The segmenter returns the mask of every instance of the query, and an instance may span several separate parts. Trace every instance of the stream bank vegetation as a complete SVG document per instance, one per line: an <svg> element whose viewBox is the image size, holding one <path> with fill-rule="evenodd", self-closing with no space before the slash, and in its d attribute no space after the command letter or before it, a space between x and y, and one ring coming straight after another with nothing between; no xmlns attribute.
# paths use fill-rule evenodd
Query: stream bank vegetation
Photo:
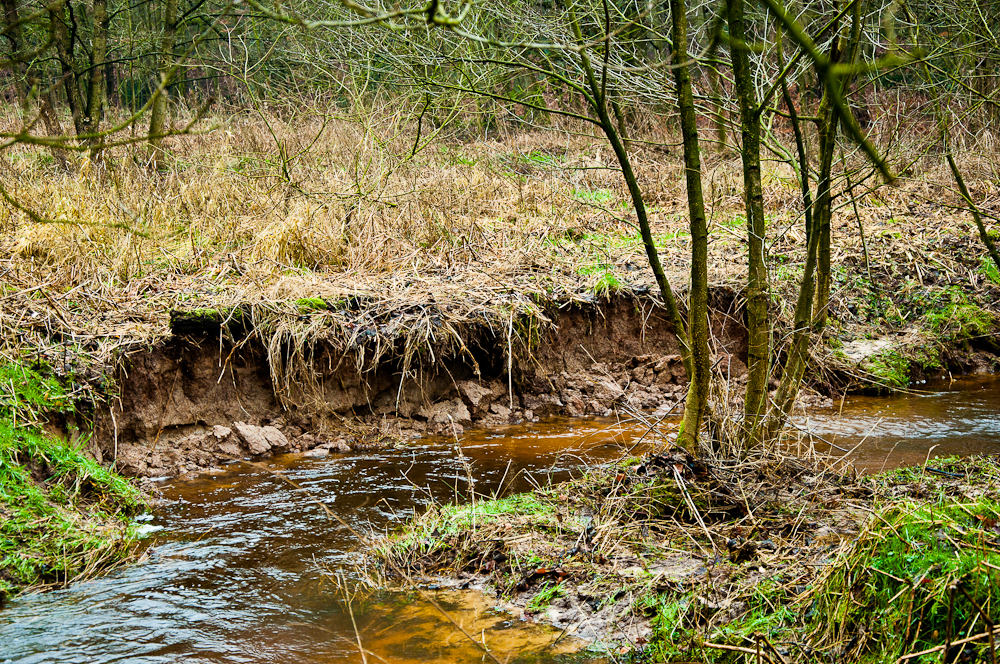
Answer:
<svg viewBox="0 0 1000 664"><path fill-rule="evenodd" d="M705 455L697 458L673 446L590 471L578 479L509 497L433 507L378 544L368 562L376 585L426 579L482 589L524 619L551 622L571 634L594 640L609 661L632 662L921 662L993 661L998 636L995 592L1000 572L1000 460L996 457L940 458L918 467L859 477L818 454L805 459L776 452L736 460Z"/></svg>
<svg viewBox="0 0 1000 664"><path fill-rule="evenodd" d="M87 433L82 419L78 420L72 390L54 377L48 367L8 361L0 366L0 605L11 595L25 588L55 587L96 574L133 557L137 544L135 517L146 507L146 498L136 486L96 462L85 451ZM70 423L74 438L66 440L49 427L49 417L59 417Z"/></svg>
<svg viewBox="0 0 1000 664"><path fill-rule="evenodd" d="M677 361L684 398L651 405L681 415L674 451L614 470L596 470L573 491L590 500L590 526L558 510L559 494L501 503L529 541L547 532L578 533L563 551L590 551L598 518L628 519L611 548L641 543L658 556L667 531L684 560L713 561L731 547L735 566L792 547L805 555L797 580L829 567L829 591L802 614L798 583L738 568L731 578L696 577L724 594L707 600L683 584L646 596L630 589L658 628L646 637L649 656L786 657L772 638L752 644L724 630L798 629L825 610L838 616L841 632L805 631L810 652L857 658L932 646L922 625L934 625L945 656L981 647L970 632L989 621L993 602L948 591L948 623L936 624L942 595L875 586L857 602L908 601L916 617L894 643L858 634L857 604L843 603L859 567L906 579L883 562L882 534L860 530L866 509L875 509L894 536L945 533L965 555L967 538L920 527L932 503L892 512L870 481L848 480L802 461L773 458L804 386L831 397L852 390L897 391L928 375L996 370L1000 292L996 215L998 136L996 1L923 0L905 6L858 0L828 3L733 0L707 3L425 1L390 7L353 2L163 1L126 5L107 0L7 1L1 43L6 96L0 120L0 353L33 374L12 381L11 403L21 404L17 385L83 384L101 424L90 439L59 441L65 421L41 425L64 407L56 398L3 412L7 502L37 510L3 516L12 533L8 589L96 568L125 547L124 518L141 500L113 470L137 473L182 472L224 459L322 445L308 430L365 424L383 442L382 423L396 416L457 433L483 398L467 381L487 383L490 423L582 409L555 396L558 370L526 387L517 381L536 365L541 335L558 335L559 311L624 302L673 336L656 353L583 367L604 390L587 394L589 413L621 408L635 373ZM782 519L787 504L830 533L857 533L856 567L817 564L801 521ZM434 513L457 537L497 520L479 507ZM534 609L574 597L564 578L545 573ZM740 322L741 344L728 349L715 324L719 318ZM933 504L955 528L979 536L953 506ZM60 566L50 559L59 534L76 539ZM841 513L817 511L813 493L843 505ZM992 507L978 502L967 509L987 523ZM732 294L724 311L712 310L719 292ZM935 566L934 581L960 573ZM599 497L622 513L600 513ZM737 600L755 609L733 614Z"/></svg>

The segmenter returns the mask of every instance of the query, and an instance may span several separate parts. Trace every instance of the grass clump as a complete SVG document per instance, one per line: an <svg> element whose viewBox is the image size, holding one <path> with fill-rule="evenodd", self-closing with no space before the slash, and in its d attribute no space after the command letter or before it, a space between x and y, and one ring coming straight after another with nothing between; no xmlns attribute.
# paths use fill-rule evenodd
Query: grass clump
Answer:
<svg viewBox="0 0 1000 664"><path fill-rule="evenodd" d="M0 366L0 600L26 588L66 583L75 578L93 574L127 557L135 538L130 526L130 517L146 506L141 492L123 478L104 468L84 454L79 445L48 434L42 427L42 416L73 412L72 399L59 381L44 374L44 368L11 363Z"/></svg>
<svg viewBox="0 0 1000 664"><path fill-rule="evenodd" d="M836 660L862 662L895 662L905 655L928 651L909 661L989 661L990 628L1000 621L1000 603L996 602L1000 581L1000 504L994 498L982 497L974 500L948 499L932 503L903 502L884 508L864 531L850 554L839 559L816 589L810 610L814 641Z"/></svg>
<svg viewBox="0 0 1000 664"><path fill-rule="evenodd" d="M935 306L925 313L925 318L928 328L944 340L951 341L959 341L992 334L997 330L998 322L995 315L971 302L964 292L956 288L951 288L940 293Z"/></svg>
<svg viewBox="0 0 1000 664"><path fill-rule="evenodd" d="M528 602L525 609L530 612L537 613L544 611L556 598L563 597L566 592L564 583L544 583L538 591Z"/></svg>

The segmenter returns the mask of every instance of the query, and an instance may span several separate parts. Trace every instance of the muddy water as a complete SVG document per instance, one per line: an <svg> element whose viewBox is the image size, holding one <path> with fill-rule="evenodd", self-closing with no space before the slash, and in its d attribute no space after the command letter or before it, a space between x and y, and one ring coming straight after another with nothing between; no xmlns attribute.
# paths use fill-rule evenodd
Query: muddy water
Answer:
<svg viewBox="0 0 1000 664"><path fill-rule="evenodd" d="M324 662L457 663L486 661L480 649L420 597L395 594L346 602L342 588L355 586L349 577L341 587L333 579L349 570L365 543L352 532L388 529L431 500L463 499L475 477L475 491L484 494L522 490L534 483L566 478L586 462L614 459L642 430L621 428L608 421L555 420L548 423L465 437L460 454L453 444L428 442L412 449L314 459L286 456L258 464L237 464L219 474L164 484L164 499L148 526L158 529L148 560L106 577L59 591L20 598L0 613L0 662L234 662ZM1000 452L1000 381L993 379L932 386L899 398L853 397L831 409L817 410L796 422L851 453L857 464L869 469L924 462L928 455ZM467 633L486 643L502 662L548 662L594 659L556 631L494 611L489 598L471 592L439 591L433 597ZM319 503L336 513L345 523L332 522Z"/></svg>
<svg viewBox="0 0 1000 664"><path fill-rule="evenodd" d="M347 572L364 544L353 532L390 528L433 497L440 501L468 495L471 476L478 494L526 490L532 483L564 479L586 462L608 460L621 455L620 434L607 423L563 422L467 437L459 450L445 442L367 455L343 455L322 459L278 458L257 464L237 464L220 474L163 485L164 498L149 526L158 529L148 560L100 579L77 584L69 589L19 598L0 614L0 662L158 663L163 662L362 662L359 641L369 663L454 662L484 662L482 651L424 600L399 594L347 602L334 579L338 572ZM559 662L583 647L553 630L491 610L490 599L471 592L438 592L434 598L470 634L486 642L502 662ZM319 502L337 514L345 523L332 522Z"/></svg>
<svg viewBox="0 0 1000 664"><path fill-rule="evenodd" d="M915 386L908 394L889 397L853 396L837 402L833 408L815 410L795 423L836 446L861 469L874 472L906 465L922 464L929 458L951 455L968 455L980 453L1000 453L1000 379L993 377L979 377Z"/></svg>

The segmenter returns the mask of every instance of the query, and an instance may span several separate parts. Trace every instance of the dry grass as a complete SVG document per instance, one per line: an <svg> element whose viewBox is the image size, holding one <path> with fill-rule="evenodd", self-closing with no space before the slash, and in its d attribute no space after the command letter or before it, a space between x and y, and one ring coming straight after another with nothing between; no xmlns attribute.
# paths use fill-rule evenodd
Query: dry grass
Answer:
<svg viewBox="0 0 1000 664"><path fill-rule="evenodd" d="M274 333L272 359L279 374L294 375L293 363L307 357L311 338L337 339L342 347L357 347L358 322L341 311L323 311L305 321L298 300L317 297L328 303L362 302L376 337L358 363L372 363L406 336L405 353L414 354L423 342L443 343L446 353L462 354L461 324L480 318L497 327L540 312L539 305L625 288L646 291L653 285L631 219L631 207L611 152L602 139L570 129L499 134L484 139L460 141L441 132L414 154L412 122L391 103L345 114L318 107L282 117L238 114L209 120L202 133L171 139L167 171L149 172L139 146L117 148L104 161L61 172L43 149L21 145L3 154L0 178L16 197L56 223L37 224L9 207L0 208L0 309L8 353L25 348L81 367L106 365L123 353L167 335L169 310L251 306L257 325ZM981 289L974 237L961 211L940 204L957 204L945 169L927 160L896 188L882 188L856 201L866 237L865 255L852 205L839 210L834 263L840 271L833 311L851 335L871 328L872 320L853 320L848 304L860 286L850 281L861 272L869 284L906 279L905 289L946 282ZM653 135L649 144L637 143L634 156L670 279L683 292L690 250L679 159L661 148L672 136ZM710 268L715 284L741 287L745 272L738 159L731 153L710 153L704 166L712 221ZM765 175L765 202L771 216L770 256L777 308L787 315L801 262L803 242L796 182L784 166L772 165ZM996 206L995 153L966 158L967 177L984 210Z"/></svg>

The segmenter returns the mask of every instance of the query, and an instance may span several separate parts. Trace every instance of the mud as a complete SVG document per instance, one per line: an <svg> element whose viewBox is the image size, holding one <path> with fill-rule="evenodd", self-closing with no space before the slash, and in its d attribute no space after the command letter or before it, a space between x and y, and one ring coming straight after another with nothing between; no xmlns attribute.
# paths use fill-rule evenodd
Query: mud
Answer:
<svg viewBox="0 0 1000 664"><path fill-rule="evenodd" d="M469 427L494 427L558 415L606 415L630 409L663 412L684 397L685 380L677 341L662 311L647 299L624 296L546 311L550 323L532 335L530 347L513 349L514 362L507 364L508 339L503 330L469 329L469 351L461 357L421 363L420 369L405 371L398 358L361 372L352 358L320 343L312 352L312 385L295 384L278 400L264 345L251 331L237 340L216 331L185 328L158 346L127 358L115 379L120 391L109 407L97 413L93 453L100 462L113 462L122 473L146 477L175 476L249 457L308 450L315 455L388 444L429 434L460 435ZM718 366L735 378L745 373L745 336L742 322L735 314L735 296L722 291L714 296L712 321Z"/></svg>
<svg viewBox="0 0 1000 664"><path fill-rule="evenodd" d="M322 339L310 346L307 366L296 369L297 381L276 380L271 370L275 349L267 346L270 340L243 320L235 333L211 319L205 327L187 317L164 342L125 358L115 377L118 395L96 413L92 452L99 462L111 463L124 474L148 477L176 476L243 459L280 453L308 451L313 455L383 446L427 435L459 436L468 428L490 428L556 416L603 416L640 411L659 416L680 414L686 385L678 342L661 308L645 295L621 294L609 298L549 307L514 344L508 331L486 322L465 327L460 352L447 354L431 347L405 362L403 352L376 353L362 346L345 349ZM732 379L736 395L746 374L746 335L737 293L726 289L714 289L710 301L714 369L723 380ZM800 404L828 407L831 396L865 389L856 366L865 361L863 355L849 366L814 357L819 366L807 379L818 392L803 394ZM995 355L984 359L982 348L949 349L942 371L982 371L996 365ZM366 355L387 358L371 367L357 359ZM280 348L282 356L292 356L292 350Z"/></svg>

